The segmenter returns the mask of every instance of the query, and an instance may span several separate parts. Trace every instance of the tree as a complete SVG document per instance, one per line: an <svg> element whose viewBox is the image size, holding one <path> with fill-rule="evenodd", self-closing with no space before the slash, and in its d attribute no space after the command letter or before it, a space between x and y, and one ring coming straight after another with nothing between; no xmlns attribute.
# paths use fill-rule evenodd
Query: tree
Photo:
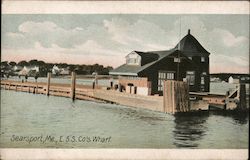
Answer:
<svg viewBox="0 0 250 160"><path fill-rule="evenodd" d="M20 66L24 67L25 66L29 66L29 63L25 61L21 61L17 64Z"/></svg>
<svg viewBox="0 0 250 160"><path fill-rule="evenodd" d="M43 66L47 64L43 61L39 61L37 62L39 66Z"/></svg>
<svg viewBox="0 0 250 160"><path fill-rule="evenodd" d="M28 61L29 65L33 66L37 66L38 65L38 61L36 59L32 59L34 60L30 60L29 63Z"/></svg>
<svg viewBox="0 0 250 160"><path fill-rule="evenodd" d="M10 64L9 65L13 67L14 66L16 65L16 62L12 61L8 63Z"/></svg>
<svg viewBox="0 0 250 160"><path fill-rule="evenodd" d="M4 61L2 62L1 63L2 68L3 67L7 67L8 65L8 61Z"/></svg>

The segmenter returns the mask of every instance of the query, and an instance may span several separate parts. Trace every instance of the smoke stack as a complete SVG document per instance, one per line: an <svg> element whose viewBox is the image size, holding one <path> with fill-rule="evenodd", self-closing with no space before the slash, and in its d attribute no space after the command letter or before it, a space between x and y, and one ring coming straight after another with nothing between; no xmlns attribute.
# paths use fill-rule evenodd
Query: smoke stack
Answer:
<svg viewBox="0 0 250 160"><path fill-rule="evenodd" d="M190 29L188 29L188 34L190 34Z"/></svg>

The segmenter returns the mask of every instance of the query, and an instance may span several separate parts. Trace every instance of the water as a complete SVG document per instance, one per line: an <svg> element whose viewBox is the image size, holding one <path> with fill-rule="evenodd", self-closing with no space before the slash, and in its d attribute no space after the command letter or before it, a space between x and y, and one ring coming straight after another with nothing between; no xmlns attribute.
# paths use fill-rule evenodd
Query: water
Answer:
<svg viewBox="0 0 250 160"><path fill-rule="evenodd" d="M24 147L28 148L33 147L41 148L45 147L56 148L218 148L229 148L233 149L244 148L248 148L248 142L249 116L245 114L236 114L209 112L205 112L200 114L186 115L178 115L174 116L167 114L146 110L111 104L99 103L77 100L73 102L68 98L40 95L35 95L27 93L1 90L1 126L0 147ZM93 141L97 136L104 141Z"/></svg>

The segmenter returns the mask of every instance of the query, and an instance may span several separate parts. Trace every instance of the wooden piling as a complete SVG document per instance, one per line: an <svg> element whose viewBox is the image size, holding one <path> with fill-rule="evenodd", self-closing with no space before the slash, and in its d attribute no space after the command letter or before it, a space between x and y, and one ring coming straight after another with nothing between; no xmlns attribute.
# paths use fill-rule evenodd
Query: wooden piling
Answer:
<svg viewBox="0 0 250 160"><path fill-rule="evenodd" d="M75 98L75 94L76 80L76 76L75 72L72 72L71 79L71 93L70 97L74 100Z"/></svg>
<svg viewBox="0 0 250 160"><path fill-rule="evenodd" d="M179 81L172 81L166 80L168 81L164 81L163 96L163 112L169 113L173 114L177 112L186 112L190 110L189 95L189 91L187 83Z"/></svg>
<svg viewBox="0 0 250 160"><path fill-rule="evenodd" d="M49 96L50 85L51 73L49 71L47 74L47 82L46 95Z"/></svg>
<svg viewBox="0 0 250 160"><path fill-rule="evenodd" d="M95 82L95 85L98 85L98 75L96 73L95 77L95 81L94 79Z"/></svg>
<svg viewBox="0 0 250 160"><path fill-rule="evenodd" d="M38 94L38 85L36 85L35 93Z"/></svg>
<svg viewBox="0 0 250 160"><path fill-rule="evenodd" d="M244 84L240 84L239 93L240 91L239 96L239 102L240 102L238 107L240 108L238 109L245 109L246 107L246 85Z"/></svg>

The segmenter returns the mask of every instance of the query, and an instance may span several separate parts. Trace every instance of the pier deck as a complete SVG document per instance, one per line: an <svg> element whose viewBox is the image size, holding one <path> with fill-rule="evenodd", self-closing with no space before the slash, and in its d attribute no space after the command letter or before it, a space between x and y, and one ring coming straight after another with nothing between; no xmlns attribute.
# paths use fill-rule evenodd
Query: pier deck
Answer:
<svg viewBox="0 0 250 160"><path fill-rule="evenodd" d="M219 106L218 108L231 110L237 108L237 104L239 103L239 94L234 94L234 96L230 97L223 95L204 93L189 92L189 101L189 108L184 108L181 110L175 110L167 111L169 110L166 105L169 98L164 98L164 96L146 96L127 93L114 90L107 90L107 88L100 86L95 86L95 90L89 85L82 85L76 84L74 90L74 97L75 99L95 101L96 102L107 102L119 104L134 107L143 108L151 110L169 113L184 112L200 110L209 110L211 106ZM47 90L48 84L44 82L21 82L10 80L1 80L1 87L2 89L19 91L32 93L35 94L48 94L54 96L58 96L72 98L72 84L50 83L49 88L49 93Z"/></svg>

